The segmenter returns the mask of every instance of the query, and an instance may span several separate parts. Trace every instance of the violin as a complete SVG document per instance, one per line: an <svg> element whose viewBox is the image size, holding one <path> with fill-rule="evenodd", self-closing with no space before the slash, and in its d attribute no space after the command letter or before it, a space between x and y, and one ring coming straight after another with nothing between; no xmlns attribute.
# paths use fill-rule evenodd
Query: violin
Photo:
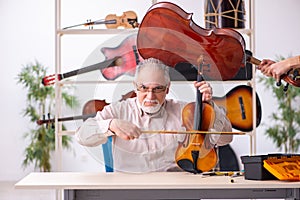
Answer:
<svg viewBox="0 0 300 200"><path fill-rule="evenodd" d="M80 24L69 26L62 29L67 29L80 26L87 26L91 29L93 25L105 24L106 28L110 29L119 28L117 27L130 28L135 28L139 26L137 16L135 12L133 11L126 11L120 16L115 15L117 14L108 14L105 18L105 19L93 21L88 20L88 22Z"/></svg>
<svg viewBox="0 0 300 200"><path fill-rule="evenodd" d="M133 11L125 11L127 12L122 12L124 13L120 16L115 15L117 14L110 14L105 17L105 21L115 21L115 23L107 23L105 24L108 29L119 28L117 27L130 28L136 28L139 26L137 16L135 12Z"/></svg>
<svg viewBox="0 0 300 200"><path fill-rule="evenodd" d="M245 64L244 56L245 42L242 36L236 31L232 29L221 29L215 28L209 29L204 29L193 22L192 15L186 12L176 5L169 2L160 2L150 7L139 26L137 41L137 46L140 54L144 59L152 57L159 59L167 65L173 67L177 64L183 62L187 62L197 67L197 61L200 55L204 57L204 61L209 64L203 69L203 76L208 80L228 80L234 77L242 66Z"/></svg>
<svg viewBox="0 0 300 200"><path fill-rule="evenodd" d="M216 166L218 158L217 154L214 147L210 142L206 134L187 134L184 141L181 144L180 142L175 154L175 159L178 166L184 170L193 173L200 173L204 172L209 171ZM215 118L215 113L213 107L209 104L202 101L202 95L197 88L196 98L196 102L190 103L185 106L182 112L182 116L183 124L187 131L194 130L207 131L213 126ZM203 77L200 72L197 76L197 82L203 81Z"/></svg>

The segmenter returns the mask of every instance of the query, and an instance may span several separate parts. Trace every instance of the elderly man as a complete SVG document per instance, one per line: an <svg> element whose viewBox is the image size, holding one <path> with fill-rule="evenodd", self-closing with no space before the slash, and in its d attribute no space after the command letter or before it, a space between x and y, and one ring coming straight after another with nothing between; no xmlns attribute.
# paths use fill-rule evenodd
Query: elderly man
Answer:
<svg viewBox="0 0 300 200"><path fill-rule="evenodd" d="M140 63L137 67L134 81L137 97L128 99L126 101L116 102L104 107L102 111L97 112L96 118L88 118L76 132L77 141L82 145L87 146L95 146L106 143L108 137L112 136L114 167L114 171L135 172L169 171L178 168L175 159L175 153L179 142L183 141L186 135L184 134L176 134L142 133L146 130L185 130L182 121L182 111L187 102L178 101L171 99L166 99L170 86L170 80L168 67L158 60L153 58L149 58ZM211 104L214 109L216 115L214 123L212 128L217 131L222 131L227 132L232 130L230 122L226 116L225 112L216 105L212 100L212 89L207 82L203 81L194 83L195 88L199 89L202 94L202 100ZM209 142L213 145L224 145L232 142L232 135L227 135L209 134Z"/></svg>

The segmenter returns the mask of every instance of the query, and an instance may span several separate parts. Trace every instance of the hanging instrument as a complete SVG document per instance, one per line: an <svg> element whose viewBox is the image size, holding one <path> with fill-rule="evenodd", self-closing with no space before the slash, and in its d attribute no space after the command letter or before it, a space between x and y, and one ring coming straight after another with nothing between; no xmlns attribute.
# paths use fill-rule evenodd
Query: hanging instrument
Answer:
<svg viewBox="0 0 300 200"><path fill-rule="evenodd" d="M136 43L136 34L131 34L124 39L118 46L114 47L103 47L99 50L105 55L105 61L98 63L78 69L68 72L57 75L58 81L74 76L93 71L100 70L104 78L108 80L114 80L122 75L126 74L132 77L135 73L135 69L139 62L143 60L143 59L140 55L137 50ZM51 85L55 83L55 74L44 77L42 80L43 85L46 86Z"/></svg>
<svg viewBox="0 0 300 200"><path fill-rule="evenodd" d="M116 14L110 14L106 16L104 20L98 20L94 21L88 20L88 22L80 24L69 26L62 29L67 29L76 27L81 26L87 26L91 29L93 25L105 24L106 28L111 29L120 27L127 28L134 28L138 27L138 21L136 13L133 11L125 11L121 16L117 16Z"/></svg>
<svg viewBox="0 0 300 200"><path fill-rule="evenodd" d="M245 85L240 85L235 87L228 92L227 92L225 96L219 97L213 96L212 99L219 107L223 107L226 111L226 115L232 124L232 128L242 131L248 132L253 130L253 113L254 111L253 106L252 87ZM256 124L257 128L260 124L262 115L261 101L256 93Z"/></svg>
<svg viewBox="0 0 300 200"><path fill-rule="evenodd" d="M42 79L42 84L45 86L47 86L55 84L56 80L56 76L58 81L74 76L97 70L102 69L109 67L118 66L122 65L122 60L120 57L117 57L95 64L82 68L71 71L66 73L60 74L54 74L46 76Z"/></svg>

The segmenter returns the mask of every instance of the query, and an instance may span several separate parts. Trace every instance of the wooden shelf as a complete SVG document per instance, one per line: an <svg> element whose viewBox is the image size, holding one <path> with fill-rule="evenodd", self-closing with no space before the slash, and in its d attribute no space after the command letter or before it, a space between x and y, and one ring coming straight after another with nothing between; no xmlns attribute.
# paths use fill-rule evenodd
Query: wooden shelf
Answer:
<svg viewBox="0 0 300 200"><path fill-rule="evenodd" d="M62 35L83 35L100 34L116 34L129 33L133 33L137 31L137 29L70 29L62 30L64 29L60 29L56 31L57 34Z"/></svg>

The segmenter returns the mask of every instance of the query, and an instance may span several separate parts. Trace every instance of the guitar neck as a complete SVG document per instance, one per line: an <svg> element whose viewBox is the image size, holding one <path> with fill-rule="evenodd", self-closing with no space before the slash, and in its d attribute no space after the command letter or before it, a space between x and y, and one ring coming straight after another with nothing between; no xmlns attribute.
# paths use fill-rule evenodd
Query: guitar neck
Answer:
<svg viewBox="0 0 300 200"><path fill-rule="evenodd" d="M109 59L105 61L95 64L79 69L68 72L61 75L61 79L67 78L81 74L97 70L100 70L108 67L117 66L121 64L121 58L119 57L114 57L116 58Z"/></svg>
<svg viewBox="0 0 300 200"><path fill-rule="evenodd" d="M59 123L60 122L67 121L78 120L82 119L85 120L91 117L95 117L96 115L96 113L92 113L94 114L89 114L77 116L67 117L62 118L58 118ZM55 121L54 117L53 119L49 119L39 120L37 122L38 125L40 125L48 123L54 123Z"/></svg>

